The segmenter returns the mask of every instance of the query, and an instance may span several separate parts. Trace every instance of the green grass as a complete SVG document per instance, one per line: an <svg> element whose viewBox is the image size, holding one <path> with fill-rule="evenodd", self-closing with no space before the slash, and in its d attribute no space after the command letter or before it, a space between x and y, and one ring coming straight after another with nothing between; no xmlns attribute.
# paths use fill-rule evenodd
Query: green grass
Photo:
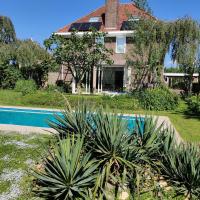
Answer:
<svg viewBox="0 0 200 200"><path fill-rule="evenodd" d="M44 145L47 144L52 137L51 137L47 135L27 135L11 134L7 134L0 132L0 175L4 173L5 170L13 171L14 170L23 170L24 174L21 180L18 184L22 192L21 195L16 199L21 200L26 200L32 197L32 182L33 178L30 174L31 170L34 169L35 164L40 163L41 161L41 157L44 153ZM14 181L4 181L0 180L0 196L4 193L9 192L9 190ZM15 144L7 144L8 142L12 142L15 141L22 142L31 146L25 148L21 148L21 147ZM29 164L30 160L31 160L35 163L33 164Z"/></svg>
<svg viewBox="0 0 200 200"><path fill-rule="evenodd" d="M168 116L173 124L184 140L194 142L200 142L200 118L195 116L185 115L184 112L186 110L186 106L184 102L181 102L177 109L173 111L150 111L142 110L139 106L138 101L130 97L123 97L111 98L106 96L90 95L78 95L64 94L65 98L69 101L72 106L75 107L79 101L83 99L92 106L98 107L100 105L106 106L107 105L110 107L111 111L115 111L120 113L139 114L148 114L157 115ZM0 105L19 106L26 106L46 108L64 108L65 102L62 94L55 92L51 92L39 91L33 94L27 95L23 97L21 93L10 90L0 90Z"/></svg>

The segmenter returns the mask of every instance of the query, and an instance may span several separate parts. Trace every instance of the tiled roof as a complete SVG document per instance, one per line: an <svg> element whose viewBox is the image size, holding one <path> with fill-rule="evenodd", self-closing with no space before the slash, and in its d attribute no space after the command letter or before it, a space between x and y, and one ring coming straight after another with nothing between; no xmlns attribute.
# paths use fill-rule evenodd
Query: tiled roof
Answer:
<svg viewBox="0 0 200 200"><path fill-rule="evenodd" d="M112 30L115 31L120 30L122 25L123 21L127 21L130 15L147 17L149 18L151 17L149 14L135 6L133 3L126 3L124 4L120 4L119 6L118 17L119 15L118 22L118 26L116 30ZM104 6L100 8L81 18L73 22L74 23L81 23L88 22L91 17L100 17L102 22L105 18L105 15L106 7ZM69 32L70 27L72 23L71 23L62 28L57 31L59 33ZM103 22L100 31L106 31L104 24Z"/></svg>

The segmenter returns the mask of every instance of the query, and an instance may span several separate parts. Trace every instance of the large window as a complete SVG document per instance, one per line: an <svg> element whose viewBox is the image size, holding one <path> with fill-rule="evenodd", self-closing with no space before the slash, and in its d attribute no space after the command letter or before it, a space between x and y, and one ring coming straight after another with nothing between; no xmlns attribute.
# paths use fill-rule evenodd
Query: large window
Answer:
<svg viewBox="0 0 200 200"><path fill-rule="evenodd" d="M120 37L116 37L116 53L125 53L126 51L126 37L122 36L118 36Z"/></svg>

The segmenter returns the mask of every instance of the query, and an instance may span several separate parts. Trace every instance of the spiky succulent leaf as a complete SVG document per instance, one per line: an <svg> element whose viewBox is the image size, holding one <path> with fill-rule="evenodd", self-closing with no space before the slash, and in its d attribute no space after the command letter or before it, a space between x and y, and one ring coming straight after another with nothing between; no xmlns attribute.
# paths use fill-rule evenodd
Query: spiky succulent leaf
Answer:
<svg viewBox="0 0 200 200"><path fill-rule="evenodd" d="M93 189L97 175L97 171L98 165L96 161L91 159L90 153L82 154L83 146L83 138L79 137L75 140L75 137L71 137L67 137L67 139L60 140L57 145L46 159L44 165L44 171L40 172L35 172L34 175L37 179L39 189L35 191L38 196L44 197L47 199L56 199L60 200L67 199L65 200L76 199L85 199L89 194L89 189Z"/></svg>

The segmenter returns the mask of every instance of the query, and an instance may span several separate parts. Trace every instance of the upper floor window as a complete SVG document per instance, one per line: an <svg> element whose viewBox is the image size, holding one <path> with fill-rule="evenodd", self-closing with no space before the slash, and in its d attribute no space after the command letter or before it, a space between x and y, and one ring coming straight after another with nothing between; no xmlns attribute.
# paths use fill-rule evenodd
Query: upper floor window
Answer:
<svg viewBox="0 0 200 200"><path fill-rule="evenodd" d="M99 22L100 18L101 17L91 17L89 20L89 22Z"/></svg>
<svg viewBox="0 0 200 200"><path fill-rule="evenodd" d="M124 36L118 36L120 37L116 37L116 53L125 53L126 51L126 37Z"/></svg>

